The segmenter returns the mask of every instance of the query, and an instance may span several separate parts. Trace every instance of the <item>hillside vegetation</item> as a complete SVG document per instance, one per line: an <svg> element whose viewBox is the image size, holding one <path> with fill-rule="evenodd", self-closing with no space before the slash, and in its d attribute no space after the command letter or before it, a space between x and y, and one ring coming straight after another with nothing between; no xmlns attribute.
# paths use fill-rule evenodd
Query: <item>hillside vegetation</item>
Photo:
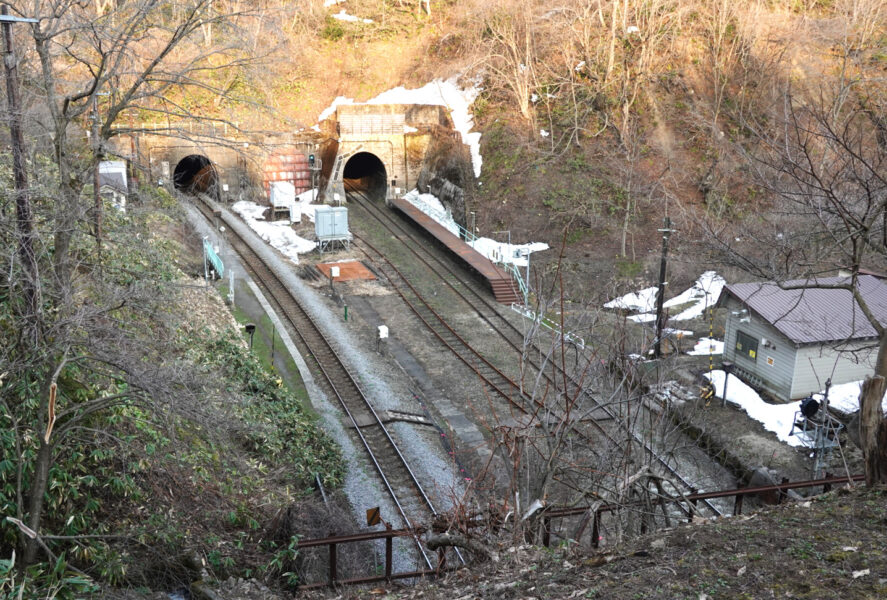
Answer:
<svg viewBox="0 0 887 600"><path fill-rule="evenodd" d="M44 315L45 344L58 343L54 371L47 372L39 356L20 346L18 294L4 275L0 289L0 409L0 598L65 598L108 597L103 585L175 589L191 582L204 569L220 580L231 574L253 574L285 582L292 555L289 536L279 537L272 519L312 491L316 473L330 489L341 483L343 468L338 449L292 392L250 353L235 322L213 288L192 277L203 270L200 258L186 243L194 234L183 235L183 212L166 194L145 189L130 196L138 205L124 214L107 203L102 271L95 269L93 246L86 237L72 249L80 266L72 284L71 312ZM37 530L40 552L28 562L26 533ZM52 199L43 196L34 203L39 215ZM15 256L9 237L5 237L3 255ZM35 491L44 499L42 506L34 503Z"/></svg>
<svg viewBox="0 0 887 600"><path fill-rule="evenodd" d="M267 48L267 57L238 71L225 71L225 89L270 107L277 130L311 125L322 110L339 94L362 101L396 85L418 86L436 78L460 77L464 85L479 85L484 91L475 104L476 129L481 130L484 167L479 181L465 183L482 235L509 229L515 238L540 240L565 249L560 272L576 301L604 294L612 272L621 278L652 277L663 216L670 215L682 234L674 238L680 265L673 276L676 284L689 283L710 259L709 245L694 245L704 234L741 224L753 233L728 237L755 238L761 217L779 218L780 175L758 162L760 150L789 124L788 106L814 109L857 120L855 125L886 136L884 70L887 66L887 9L878 0L754 0L616 0L545 2L526 0L411 2L400 0L351 0L328 7L315 0L303 3L271 2L254 27L256 48ZM254 105L217 100L200 106L220 118L269 127ZM556 262L556 252L540 256L540 265ZM352 22L332 17L341 10L359 19ZM591 276L599 281L594 291L584 284ZM754 254L760 243L739 249Z"/></svg>
<svg viewBox="0 0 887 600"><path fill-rule="evenodd" d="M92 185L97 163L111 154L111 140L142 131L181 137L194 128L215 126L245 133L296 131L311 124L338 94L363 101L388 88L453 77L483 90L473 109L485 163L480 179L461 182L481 233L548 242L556 249L533 258L533 299L545 313L565 290L564 318L654 274L663 216L674 220L670 285L677 290L712 265L732 279L811 277L844 268L887 271L887 33L883 0L565 0L559 3L511 0L350 0L327 7L322 0L62 0L6 2L13 15L39 18L10 28L18 61L7 59L10 138L0 160L0 515L0 598L102 596L111 586L171 587L200 575L261 577L281 589L291 586L297 560L289 517L317 475L334 487L342 476L341 457L293 393L246 351L235 328L213 327L226 313L188 278L201 271L181 225L185 218L166 193L138 183L126 214L99 198ZM837 540L808 531L805 543L780 546L792 558L816 558L823 574L803 589L774 584L773 591L813 597L836 595L847 571L884 566L869 525L883 522L875 491L859 499L860 549L871 542L872 554L840 549ZM727 576L700 572L693 587L676 587L675 594L711 594ZM841 497L832 497L834 533L859 524ZM770 529L735 528L733 546L763 544ZM847 581L859 598L883 592L873 577ZM875 372L887 376L887 331L876 323L881 353ZM887 445L881 444L882 463L867 461L869 471L887 479ZM602 358L626 354L609 342L597 350ZM674 555L668 571L676 576L684 556ZM748 550L739 569L764 550ZM660 573L637 586L659 585ZM333 18L342 9L355 20ZM594 598L595 582L581 593Z"/></svg>

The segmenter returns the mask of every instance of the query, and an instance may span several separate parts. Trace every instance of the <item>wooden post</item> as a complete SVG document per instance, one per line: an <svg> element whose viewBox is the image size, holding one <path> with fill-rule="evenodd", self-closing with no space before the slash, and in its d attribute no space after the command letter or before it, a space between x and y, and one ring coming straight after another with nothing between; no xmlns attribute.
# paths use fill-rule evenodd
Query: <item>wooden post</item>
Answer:
<svg viewBox="0 0 887 600"><path fill-rule="evenodd" d="M393 537L389 534L385 539L385 576L386 580L390 581L392 573L393 551ZM390 534L391 529L391 525L386 523L386 528Z"/></svg>
<svg viewBox="0 0 887 600"><path fill-rule="evenodd" d="M736 495L733 512L733 515L737 515L741 514L744 496L745 495L741 493Z"/></svg>
<svg viewBox="0 0 887 600"><path fill-rule="evenodd" d="M329 582L332 587L337 579L337 549L335 543L330 543L329 548Z"/></svg>
<svg viewBox="0 0 887 600"><path fill-rule="evenodd" d="M592 534L592 547L597 548L599 547L600 529L600 511L596 510L593 517Z"/></svg>

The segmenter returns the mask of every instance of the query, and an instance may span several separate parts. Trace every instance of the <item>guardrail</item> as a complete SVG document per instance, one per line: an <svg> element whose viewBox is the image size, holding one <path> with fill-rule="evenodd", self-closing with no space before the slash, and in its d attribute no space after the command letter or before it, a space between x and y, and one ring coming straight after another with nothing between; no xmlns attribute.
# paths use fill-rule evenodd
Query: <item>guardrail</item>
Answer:
<svg viewBox="0 0 887 600"><path fill-rule="evenodd" d="M775 503L779 504L785 499L789 490L813 487L823 487L823 493L828 491L835 485L865 480L864 474L837 477L826 475L826 478L793 482L785 479L779 484L689 494L670 501L680 504L688 502L695 507L700 501L722 498L735 497L733 515L741 515L744 497L752 495L775 494ZM581 538L588 520L592 522L591 545L595 548L599 547L601 519L605 513L615 512L632 506L624 504L603 504L596 507L580 507L564 509L553 509L545 512L541 518L543 522L543 545L550 545L551 523L553 519L592 514L577 532L576 539ZM692 522L694 514L692 509L688 514L687 521Z"/></svg>
<svg viewBox="0 0 887 600"><path fill-rule="evenodd" d="M397 537L417 536L424 533L424 529L387 529L386 530L298 541L297 549L328 546L329 552L328 581L301 585L298 589L314 589L337 585L359 584L421 577L436 576L448 570L445 549L438 550L438 563L436 568L397 573L393 573L393 539ZM745 496L776 493L776 504L782 503L790 490L822 486L824 493L836 485L866 480L863 474L849 476L830 476L820 479L791 482L785 479L779 484L688 494L681 498L670 499L674 503L689 503L696 506L699 501L731 497L735 497L733 515L740 515ZM340 580L336 577L338 545L385 539L385 559L384 574ZM588 522L592 522L591 543L592 548L599 548L601 519L604 514L630 508L634 505L618 504L602 504L593 507L552 508L543 512L540 518L542 525L542 546L551 546L552 520L578 516L586 516L575 537L581 539ZM689 523L693 520L694 510L689 510L687 519Z"/></svg>
<svg viewBox="0 0 887 600"><path fill-rule="evenodd" d="M424 529L392 529L390 527L383 531L368 532L317 539L298 541L297 549L327 546L329 550L328 573L327 581L307 584L299 586L300 590L314 589L339 585L359 584L432 576L436 576L447 569L445 549L438 550L438 563L436 568L397 573L393 573L393 539L399 537L417 537L423 533ZM371 541L385 539L385 559L384 574L340 580L338 576L338 545L345 544Z"/></svg>

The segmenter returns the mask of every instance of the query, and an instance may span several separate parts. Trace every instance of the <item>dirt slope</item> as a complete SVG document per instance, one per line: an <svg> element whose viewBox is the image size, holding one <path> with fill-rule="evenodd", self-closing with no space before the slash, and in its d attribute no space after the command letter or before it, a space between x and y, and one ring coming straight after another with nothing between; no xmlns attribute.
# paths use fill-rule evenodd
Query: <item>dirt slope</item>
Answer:
<svg viewBox="0 0 887 600"><path fill-rule="evenodd" d="M838 490L804 502L777 506L750 515L697 522L639 538L605 553L592 553L582 549L561 549L553 551L527 546L502 548L502 560L413 587L390 586L362 589L344 589L313 597L337 598L438 599L454 600L532 598L544 599L597 598L618 600L639 599L759 599L763 598L858 599L883 598L887 592L887 544L882 533L887 515L887 489L856 490Z"/></svg>

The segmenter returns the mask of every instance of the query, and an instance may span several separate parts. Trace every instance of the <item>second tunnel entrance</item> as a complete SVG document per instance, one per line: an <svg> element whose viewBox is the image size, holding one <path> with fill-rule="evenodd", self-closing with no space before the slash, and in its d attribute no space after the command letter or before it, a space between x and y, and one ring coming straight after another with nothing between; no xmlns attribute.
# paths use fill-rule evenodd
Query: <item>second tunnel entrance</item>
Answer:
<svg viewBox="0 0 887 600"><path fill-rule="evenodd" d="M350 158L344 166L343 176L346 192L354 190L360 191L373 201L385 201L387 186L387 175L385 167L381 160L374 154L367 152L359 152Z"/></svg>

